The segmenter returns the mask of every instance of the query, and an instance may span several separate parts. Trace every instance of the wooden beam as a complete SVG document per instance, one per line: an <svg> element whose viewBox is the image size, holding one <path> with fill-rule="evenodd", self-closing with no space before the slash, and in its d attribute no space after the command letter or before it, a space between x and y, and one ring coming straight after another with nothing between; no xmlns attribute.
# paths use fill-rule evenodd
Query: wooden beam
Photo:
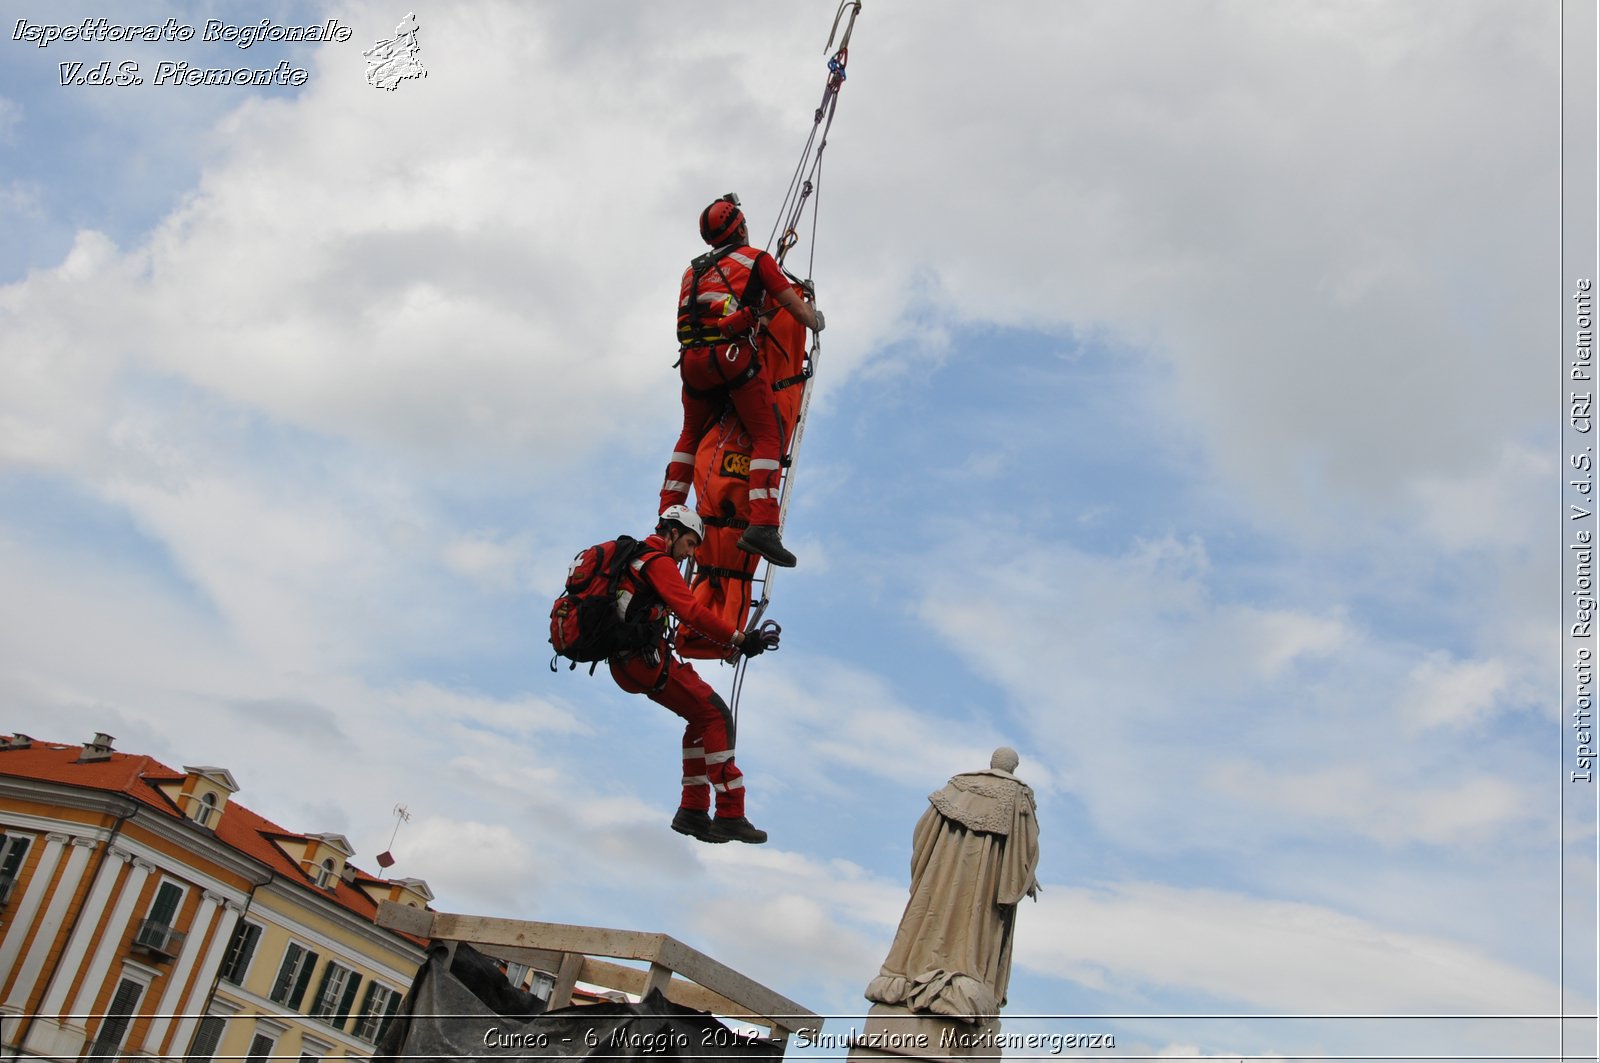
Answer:
<svg viewBox="0 0 1600 1063"><path fill-rule="evenodd" d="M771 1020L696 983L675 977L666 986L663 991L668 1000L680 1005L715 1014L749 1020L770 1028ZM637 969L590 958L586 959L579 977L581 981L614 989L637 996L643 996L646 982L646 972Z"/></svg>
<svg viewBox="0 0 1600 1063"><path fill-rule="evenodd" d="M564 955L549 998L549 1006L553 1009L570 1005L575 986L584 963L584 956L574 953Z"/></svg>
<svg viewBox="0 0 1600 1063"><path fill-rule="evenodd" d="M424 938L433 938L432 929L434 913L425 909L417 908L391 901L385 901L380 903L375 920L378 926Z"/></svg>
<svg viewBox="0 0 1600 1063"><path fill-rule="evenodd" d="M565 954L548 950L505 945L495 945L480 943L477 947L479 951L494 958L519 964L552 974L558 971Z"/></svg>
<svg viewBox="0 0 1600 1063"><path fill-rule="evenodd" d="M682 976L714 991L730 1000L740 1002L770 1018L776 1027L792 1031L820 1029L823 1020L808 1009L740 973L673 939L667 938L663 945L660 962Z"/></svg>
<svg viewBox="0 0 1600 1063"><path fill-rule="evenodd" d="M652 963L647 974L641 996L647 995L652 991L659 991L664 994L673 977L673 970L659 963Z"/></svg>
<svg viewBox="0 0 1600 1063"><path fill-rule="evenodd" d="M664 934L423 911L387 902L379 906L378 924L434 940L468 942L498 956L518 955L561 956L551 1006L564 1006L578 980L642 996L651 988L660 988L670 1001L768 1027L780 1041L786 1033L821 1029L822 1017L704 954ZM641 961L651 964L649 972L596 960L592 956Z"/></svg>
<svg viewBox="0 0 1600 1063"><path fill-rule="evenodd" d="M666 935L562 924L438 913L433 913L432 937L479 943L501 944L638 960L655 961L659 956Z"/></svg>

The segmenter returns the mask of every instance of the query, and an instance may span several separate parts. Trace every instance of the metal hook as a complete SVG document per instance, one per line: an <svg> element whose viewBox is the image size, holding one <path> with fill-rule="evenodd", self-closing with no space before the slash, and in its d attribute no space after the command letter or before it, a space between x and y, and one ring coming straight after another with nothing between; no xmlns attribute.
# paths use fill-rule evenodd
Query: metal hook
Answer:
<svg viewBox="0 0 1600 1063"><path fill-rule="evenodd" d="M862 5L862 0L842 0L830 32L830 36L825 50L825 54L833 50L834 39L840 21L847 7L853 8L839 47L843 49L847 47L855 19L860 12Z"/></svg>

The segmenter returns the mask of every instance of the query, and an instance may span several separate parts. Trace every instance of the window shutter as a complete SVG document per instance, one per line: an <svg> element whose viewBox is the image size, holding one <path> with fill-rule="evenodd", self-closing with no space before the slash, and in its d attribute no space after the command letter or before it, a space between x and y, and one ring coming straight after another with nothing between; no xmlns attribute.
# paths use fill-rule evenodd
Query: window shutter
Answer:
<svg viewBox="0 0 1600 1063"><path fill-rule="evenodd" d="M375 1043L382 1042L390 1027L398 1011L402 999L400 993L389 990L383 1018L374 1039Z"/></svg>
<svg viewBox="0 0 1600 1063"><path fill-rule="evenodd" d="M373 1013L374 999L379 990L383 988L380 983L374 980L369 982L362 1002L361 1015L365 1018Z"/></svg>
<svg viewBox="0 0 1600 1063"><path fill-rule="evenodd" d="M20 869L29 847L30 838L11 835L0 835L0 877L18 878L20 874Z"/></svg>
<svg viewBox="0 0 1600 1063"><path fill-rule="evenodd" d="M246 1060L250 1063L265 1063L270 1057L275 1044L274 1039L264 1034L256 1034L253 1039Z"/></svg>
<svg viewBox="0 0 1600 1063"><path fill-rule="evenodd" d="M0 833L0 905L6 904L14 890L16 882L20 877L21 867L29 847L30 838Z"/></svg>
<svg viewBox="0 0 1600 1063"><path fill-rule="evenodd" d="M306 951L296 943L291 942L287 948L277 976L269 996L274 1003L289 1004L289 997L293 989L295 980L300 970L300 959Z"/></svg>
<svg viewBox="0 0 1600 1063"><path fill-rule="evenodd" d="M301 1006L306 990L319 957L317 953L306 949L305 958L291 996L287 1003L290 1007L298 1010ZM324 985L328 972L324 971Z"/></svg>
<svg viewBox="0 0 1600 1063"><path fill-rule="evenodd" d="M241 920L236 927L219 973L221 977L235 984L241 984L248 968L262 931L261 926Z"/></svg>
<svg viewBox="0 0 1600 1063"><path fill-rule="evenodd" d="M206 1063L214 1058L224 1028L224 1018L216 1015L207 1015L201 1020L186 1059L190 1063Z"/></svg>
<svg viewBox="0 0 1600 1063"><path fill-rule="evenodd" d="M361 983L362 979L358 973L351 971L336 1013L332 1021L333 1025L340 1030L344 1029L352 1013L352 1006Z"/></svg>
<svg viewBox="0 0 1600 1063"><path fill-rule="evenodd" d="M148 917L152 921L160 925L169 927L173 925L177 910L183 891L179 886L170 882L162 882L158 889Z"/></svg>
<svg viewBox="0 0 1600 1063"><path fill-rule="evenodd" d="M89 1054L92 1059L109 1058L117 1053L127 1032L131 1016L136 1008L144 987L137 982L124 978L120 983L94 1041L93 1048Z"/></svg>

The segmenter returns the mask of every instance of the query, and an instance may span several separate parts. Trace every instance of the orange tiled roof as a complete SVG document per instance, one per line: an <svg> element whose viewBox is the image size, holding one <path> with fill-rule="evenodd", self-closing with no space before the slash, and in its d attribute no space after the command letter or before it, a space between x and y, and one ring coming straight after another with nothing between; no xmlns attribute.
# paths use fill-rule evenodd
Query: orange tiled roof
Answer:
<svg viewBox="0 0 1600 1063"><path fill-rule="evenodd" d="M0 749L0 775L17 777L124 794L161 813L183 821L186 817L157 785L181 781L187 776L147 755L111 752L108 759L78 763L82 746L33 741L28 748ZM235 800L229 800L213 833L218 840L261 863L284 878L333 901L368 920L374 920L378 905L362 890L340 879L330 891L318 888L280 844L279 840L306 840L306 836L284 829ZM387 884L386 880L348 865L363 882Z"/></svg>

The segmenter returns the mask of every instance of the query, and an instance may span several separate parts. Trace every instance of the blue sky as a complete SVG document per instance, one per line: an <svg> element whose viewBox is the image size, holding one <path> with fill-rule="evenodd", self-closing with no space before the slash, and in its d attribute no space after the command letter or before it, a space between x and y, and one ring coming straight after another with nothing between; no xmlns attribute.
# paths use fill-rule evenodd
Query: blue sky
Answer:
<svg viewBox="0 0 1600 1063"><path fill-rule="evenodd" d="M445 910L666 931L826 1014L858 1015L904 904L910 831L931 789L1012 744L1040 801L1044 894L1022 908L1009 1014L1132 1017L1012 1021L1012 1029L1114 1032L1122 1054L1231 1058L1541 1051L1515 1023L1157 1019L1168 1014L1550 1014L1558 1009L1559 871L1558 384L1535 353L1556 346L1558 8L1520 2L866 2L826 159L814 277L829 327L785 538L802 562L774 586L784 648L750 669L738 751L767 847L699 846L666 830L676 800L676 718L594 676L548 669L543 616L574 550L649 526L678 413L669 312L704 202L732 188L767 231L820 94L831 5L623 4L463 3L416 9L426 77L383 92L366 85L361 51L391 33L405 6L7 3L0 80L0 362L1 687L9 728L63 741L110 731L123 749L232 770L252 808L299 830L345 832L369 868L405 802L395 873L427 878ZM102 14L124 21L344 22L351 41L289 48L15 42L15 20L67 23ZM272 65L285 58L311 72L302 89L60 86L59 61ZM1592 973L1568 974L1569 1007L1593 999ZM1592 817L1568 823L1569 842L1593 849Z"/></svg>

